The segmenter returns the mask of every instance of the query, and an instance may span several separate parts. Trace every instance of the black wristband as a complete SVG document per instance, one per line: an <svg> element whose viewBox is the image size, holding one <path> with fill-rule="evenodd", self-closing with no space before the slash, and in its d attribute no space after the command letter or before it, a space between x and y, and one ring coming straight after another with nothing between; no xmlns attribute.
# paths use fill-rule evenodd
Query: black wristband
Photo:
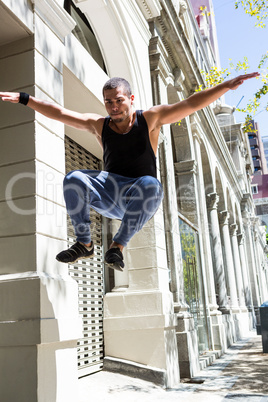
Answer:
<svg viewBox="0 0 268 402"><path fill-rule="evenodd" d="M30 98L29 94L28 94L24 92L20 92L19 103L24 104L22 105L27 105L29 100L29 96Z"/></svg>

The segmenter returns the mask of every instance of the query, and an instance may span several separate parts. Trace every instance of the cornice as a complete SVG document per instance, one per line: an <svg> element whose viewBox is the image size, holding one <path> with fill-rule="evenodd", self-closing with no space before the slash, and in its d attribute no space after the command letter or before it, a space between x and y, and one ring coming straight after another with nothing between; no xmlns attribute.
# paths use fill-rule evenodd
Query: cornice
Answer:
<svg viewBox="0 0 268 402"><path fill-rule="evenodd" d="M168 59L168 55L164 45L160 37L159 36L155 36L150 39L149 53L150 63L150 67L151 71L158 71L162 74L162 78L166 79L170 74L170 70L169 66L167 62Z"/></svg>
<svg viewBox="0 0 268 402"><path fill-rule="evenodd" d="M197 172L197 162L194 160L185 160L187 161L182 161L174 163L175 173L178 176L187 174L191 173L196 174Z"/></svg>
<svg viewBox="0 0 268 402"><path fill-rule="evenodd" d="M150 19L160 16L161 11L161 7L162 8L159 0L136 0L136 1L140 8L144 16L147 20Z"/></svg>
<svg viewBox="0 0 268 402"><path fill-rule="evenodd" d="M72 31L76 24L72 17L61 7L57 1L53 0L31 0L34 6L34 10L40 17L43 21L47 23L54 33L62 40Z"/></svg>

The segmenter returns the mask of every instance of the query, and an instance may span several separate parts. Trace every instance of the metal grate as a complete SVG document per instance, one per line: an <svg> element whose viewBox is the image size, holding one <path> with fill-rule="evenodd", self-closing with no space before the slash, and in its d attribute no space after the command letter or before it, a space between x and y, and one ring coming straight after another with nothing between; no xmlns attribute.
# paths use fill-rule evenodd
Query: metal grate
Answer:
<svg viewBox="0 0 268 402"><path fill-rule="evenodd" d="M103 366L103 303L104 283L103 266L102 262L103 258L102 233L102 217L94 211L91 211L90 217L92 238L94 242L94 258L87 260L81 260L76 263L69 266L69 274L78 282L79 296L79 313L82 317L83 321L83 338L78 341L78 361L79 377L87 375L100 370ZM66 172L73 170L86 169L99 170L99 160L70 138L65 137L66 167ZM75 237L72 225L68 216L68 240L70 246L75 242Z"/></svg>

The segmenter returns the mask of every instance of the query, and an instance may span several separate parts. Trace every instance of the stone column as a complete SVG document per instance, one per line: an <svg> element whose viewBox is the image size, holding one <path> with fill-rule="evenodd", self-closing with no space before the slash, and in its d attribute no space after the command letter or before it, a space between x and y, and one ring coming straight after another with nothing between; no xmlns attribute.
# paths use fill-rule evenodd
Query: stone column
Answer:
<svg viewBox="0 0 268 402"><path fill-rule="evenodd" d="M227 298L226 281L224 267L220 234L220 230L217 210L218 206L219 196L215 193L211 193L207 195L207 204L210 226L211 246L213 254L213 260L214 272L216 291L218 294L218 301L219 307L221 311L226 312L227 310Z"/></svg>
<svg viewBox="0 0 268 402"><path fill-rule="evenodd" d="M256 269L256 263L253 245L253 236L251 222L248 211L244 210L242 214L243 218L244 225L244 229L246 245L248 265L248 269L252 296L254 308L255 311L258 311L260 304L260 300L258 288Z"/></svg>
<svg viewBox="0 0 268 402"><path fill-rule="evenodd" d="M247 269L247 264L245 250L244 246L245 240L245 233L241 233L237 235L238 245L240 257L241 267L243 280L244 288L244 294L246 305L249 309L253 309L253 303L252 299L251 288L249 284L249 281Z"/></svg>
<svg viewBox="0 0 268 402"><path fill-rule="evenodd" d="M106 370L131 373L137 377L141 377L168 387L172 387L179 382L179 370L177 344L175 331L176 323L176 316L174 312L173 296L169 289L169 276L165 246L165 237L163 217L163 211L160 209L154 218L150 220L142 230L131 239L125 253L125 262L129 279L128 286L106 294L104 298L104 335L105 351L104 366Z"/></svg>
<svg viewBox="0 0 268 402"><path fill-rule="evenodd" d="M230 225L230 230L232 249L233 253L234 269L236 278L237 290L239 302L240 307L241 307L245 308L245 304L244 291L242 275L241 270L241 266L239 252L238 248L237 233L238 225L235 223Z"/></svg>
<svg viewBox="0 0 268 402"><path fill-rule="evenodd" d="M236 328L237 330L237 334L239 338L247 334L250 327L247 313L248 311L245 305L244 290L242 275L241 268L240 258L239 254L237 236L237 229L238 227L236 223L230 225L231 242L232 246L234 266L234 270L236 279L237 291L240 309L240 313L236 313L237 324Z"/></svg>
<svg viewBox="0 0 268 402"><path fill-rule="evenodd" d="M178 208L184 217L188 219L192 223L197 223L196 196L196 170L197 166L194 160L184 161L174 163L175 171L175 182L177 187L175 191L177 196L175 201L179 204L176 207L177 216L176 220L178 223ZM180 255L180 264L178 268L179 298L180 312L185 311L189 308L185 306L184 291L183 264ZM180 244L180 236L178 236L177 240ZM175 247L175 241L174 244Z"/></svg>
<svg viewBox="0 0 268 402"><path fill-rule="evenodd" d="M261 238L260 240L259 223L259 218L253 217L255 218L251 218L252 225L253 229L253 247L255 256L256 266L256 271L258 279L259 288L260 304L264 301L266 301L265 296L265 295L267 291L265 288L265 284L262 272L261 249L260 244Z"/></svg>
<svg viewBox="0 0 268 402"><path fill-rule="evenodd" d="M230 306L232 311L239 312L237 293L236 286L236 281L234 271L234 266L232 252L230 237L228 221L229 217L229 213L225 210L220 212L220 225L222 234L223 248L224 257L225 261L225 265L227 273L227 281L229 290L230 300Z"/></svg>
<svg viewBox="0 0 268 402"><path fill-rule="evenodd" d="M204 276L204 286L207 293L206 297L207 296L211 311L217 310L218 307L216 301L215 287L212 262L210 242L209 236L208 221L206 204L205 193L204 178L203 173L201 151L200 147L201 141L197 126L193 121L191 125L194 133L194 142L197 164L198 168L197 183L197 208L198 226L200 230L200 251Z"/></svg>
<svg viewBox="0 0 268 402"><path fill-rule="evenodd" d="M188 314L189 307L186 303L184 297L184 287L183 264L182 262L179 270L180 278L180 307L177 314L177 335L180 369L181 375L185 377L191 377L199 371L198 346L198 338L192 314ZM197 222L196 193L196 172L197 165L194 160L175 162L175 167L178 197L177 198L179 210L182 212L184 217L188 218L190 222Z"/></svg>
<svg viewBox="0 0 268 402"><path fill-rule="evenodd" d="M212 348L225 350L226 347L225 342L225 337L224 328L222 322L222 313L218 310L218 306L216 300L215 284L213 271L212 254L209 235L209 229L208 216L206 202L203 167L202 164L200 129L197 116L193 115L191 118L191 126L193 133L195 151L195 155L197 163L197 187L196 192L197 202L196 200L199 232L200 238L200 248L201 270L203 278L205 297L205 302L209 306L208 313L208 323L209 335Z"/></svg>

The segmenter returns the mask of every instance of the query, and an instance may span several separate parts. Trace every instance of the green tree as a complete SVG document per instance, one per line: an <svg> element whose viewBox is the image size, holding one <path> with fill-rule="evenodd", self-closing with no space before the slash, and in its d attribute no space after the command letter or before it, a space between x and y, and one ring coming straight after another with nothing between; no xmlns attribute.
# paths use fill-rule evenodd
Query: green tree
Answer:
<svg viewBox="0 0 268 402"><path fill-rule="evenodd" d="M255 24L257 28L258 27L265 28L266 24L265 25L265 21L268 17L268 5L267 0L239 0L235 2L235 7L236 9L241 6L244 9L245 13L253 17L257 20Z"/></svg>
<svg viewBox="0 0 268 402"><path fill-rule="evenodd" d="M263 55L258 65L258 69L262 69L261 76L256 78L257 79L261 80L261 87L253 94L253 98L248 101L246 107L242 108L237 108L236 110L245 114L245 119L243 127L244 131L247 132L252 131L251 121L259 109L261 105L261 98L268 93L268 68L264 69L266 63L268 58L268 52ZM212 87L222 82L230 75L232 70L240 73L242 71L245 75L250 67L246 56L243 61L238 61L235 66L230 58L229 63L229 67L221 70L214 66L207 72L201 71L203 75L206 85L200 85L195 91L200 91L208 87ZM268 102L265 108L268 112Z"/></svg>
<svg viewBox="0 0 268 402"><path fill-rule="evenodd" d="M256 78L260 80L261 84L258 90L253 95L252 99L250 99L245 108L237 108L236 110L245 114L245 118L243 126L244 132L249 132L253 131L252 124L251 122L261 106L262 97L268 93L268 68L266 64L268 57L268 50L261 58L258 65L258 69L261 69L261 76ZM247 56L245 56L243 60L234 64L230 58L228 67L220 71L215 65L207 72L203 71L202 72L206 85L200 85L195 91L200 91L208 87L212 87L222 82L230 75L232 70L234 70L238 73L242 73L246 74L248 69L250 68ZM235 5L236 10L240 6L244 8L245 13L257 19L255 26L262 28L266 27L264 20L268 18L268 0L236 0ZM203 15L211 16L206 6L201 6L200 10ZM264 109L268 112L268 102Z"/></svg>

